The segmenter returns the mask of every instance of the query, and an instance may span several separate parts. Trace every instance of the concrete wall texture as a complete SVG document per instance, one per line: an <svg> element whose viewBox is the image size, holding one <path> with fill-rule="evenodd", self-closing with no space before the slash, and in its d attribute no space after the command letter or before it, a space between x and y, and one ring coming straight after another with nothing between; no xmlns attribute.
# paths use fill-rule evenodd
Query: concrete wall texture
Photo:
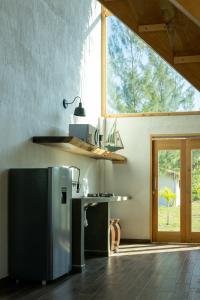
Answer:
<svg viewBox="0 0 200 300"><path fill-rule="evenodd" d="M0 0L0 88L1 92L0 101L0 138L1 142L0 149L0 278L7 276L7 254L8 250L7 243L7 174L9 168L26 167L44 167L58 165L78 165L81 169L81 180L88 181L89 185L89 191L99 191L99 164L94 160L70 154L48 147L32 144L31 137L35 135L68 135L68 123L84 121L73 117L73 111L76 104L69 106L68 110L64 110L62 106L62 98L72 100L77 94L81 96L85 107L88 111L87 117L83 118L85 123L95 124L100 113L100 15L100 5L94 0Z"/></svg>
<svg viewBox="0 0 200 300"><path fill-rule="evenodd" d="M121 218L122 228L122 237L127 238L150 238L150 223L150 134L173 133L199 133L200 121L199 116L160 117L134 118L118 118L118 126L125 148L121 153L128 157L128 163L124 165L117 165L104 161L100 163L94 160L70 154L48 147L32 144L31 137L35 135L68 135L68 123L77 122L90 123L96 125L97 119L100 114L100 103L101 91L100 87L101 65L100 60L101 56L100 37L101 39L100 5L94 0L0 0L0 110L0 245L0 278L7 276L7 248L7 174L9 168L20 167L44 167L58 165L78 165L81 169L81 181L89 184L89 192L105 191L131 195L133 199L124 203L112 204L112 216ZM63 97L71 101L77 95L81 96L87 112L87 118L77 119L73 117L73 111L76 104L69 106L68 110L64 110L62 106ZM113 122L113 119L107 121Z"/></svg>

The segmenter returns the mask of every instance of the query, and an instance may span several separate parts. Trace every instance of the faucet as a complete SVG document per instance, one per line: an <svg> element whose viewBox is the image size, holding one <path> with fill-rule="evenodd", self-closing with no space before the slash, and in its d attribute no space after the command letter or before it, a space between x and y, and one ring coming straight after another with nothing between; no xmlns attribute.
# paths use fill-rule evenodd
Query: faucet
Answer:
<svg viewBox="0 0 200 300"><path fill-rule="evenodd" d="M78 172L78 179L76 183L76 192L79 193L80 191L80 168L79 168L75 166L69 166L69 168L76 169Z"/></svg>

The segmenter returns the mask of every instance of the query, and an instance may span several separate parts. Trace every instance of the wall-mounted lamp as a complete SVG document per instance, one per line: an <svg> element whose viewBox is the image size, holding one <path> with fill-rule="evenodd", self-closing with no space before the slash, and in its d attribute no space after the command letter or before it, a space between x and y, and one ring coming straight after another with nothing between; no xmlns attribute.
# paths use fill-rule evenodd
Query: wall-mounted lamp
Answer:
<svg viewBox="0 0 200 300"><path fill-rule="evenodd" d="M74 113L75 116L84 117L86 116L85 111L85 110L82 106L81 98L78 96L76 96L73 100L72 102L67 102L67 100L65 99L63 99L63 106L66 110L69 104L73 104L77 98L78 99L80 100L79 105L75 108Z"/></svg>

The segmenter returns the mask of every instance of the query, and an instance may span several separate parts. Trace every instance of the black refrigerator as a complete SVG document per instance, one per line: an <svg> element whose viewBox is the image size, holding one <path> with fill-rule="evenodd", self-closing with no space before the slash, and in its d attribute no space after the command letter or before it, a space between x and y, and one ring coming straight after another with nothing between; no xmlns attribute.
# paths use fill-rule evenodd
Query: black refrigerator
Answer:
<svg viewBox="0 0 200 300"><path fill-rule="evenodd" d="M71 238L71 220L72 180L71 169L64 167L49 167L51 168L17 169L13 169L9 170L9 231L9 275L16 280L39 280L45 285L46 281L53 280L65 274L69 273L72 267L71 251L72 247Z"/></svg>

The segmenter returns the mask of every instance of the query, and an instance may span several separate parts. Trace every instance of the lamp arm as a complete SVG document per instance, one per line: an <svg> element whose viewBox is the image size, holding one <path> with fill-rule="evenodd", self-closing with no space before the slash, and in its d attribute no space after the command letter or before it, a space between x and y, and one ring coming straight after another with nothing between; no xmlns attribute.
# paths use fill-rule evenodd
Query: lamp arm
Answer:
<svg viewBox="0 0 200 300"><path fill-rule="evenodd" d="M67 100L65 99L63 99L63 107L66 109L67 108L69 104L73 104L74 103L76 99L80 99L80 104L81 102L81 97L80 96L76 96L73 100L72 102L67 102Z"/></svg>

